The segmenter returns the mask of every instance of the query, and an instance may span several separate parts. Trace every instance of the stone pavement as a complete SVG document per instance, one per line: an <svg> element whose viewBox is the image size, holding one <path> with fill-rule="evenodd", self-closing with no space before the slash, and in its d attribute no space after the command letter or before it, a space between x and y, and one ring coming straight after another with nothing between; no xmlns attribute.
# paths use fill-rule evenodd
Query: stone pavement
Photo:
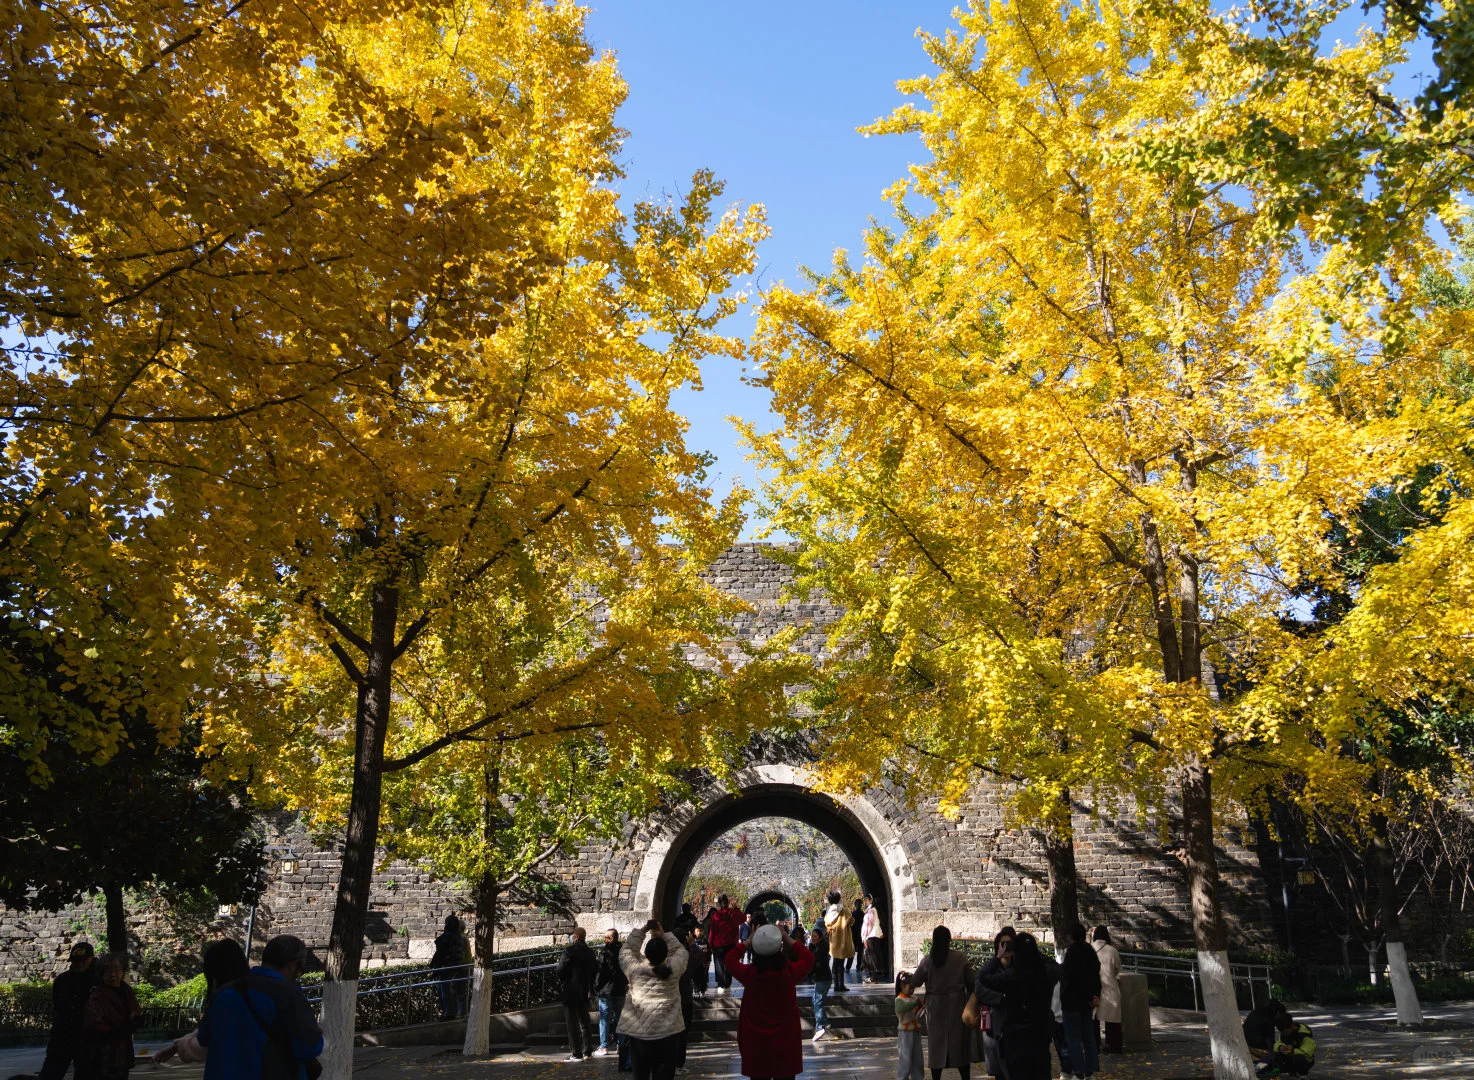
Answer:
<svg viewBox="0 0 1474 1080"><path fill-rule="evenodd" d="M1314 1030L1320 1047L1312 1076L1327 1080L1474 1080L1474 1004L1428 1006L1429 1030L1414 1033L1397 1031L1388 1023L1394 1015L1386 1010L1357 1008L1297 1011ZM564 1065L561 1051L521 1052L487 1060L463 1061L456 1047L420 1047L401 1049L363 1048L356 1054L354 1080L619 1080L613 1058ZM1104 1059L1100 1080L1207 1080L1212 1076L1202 1019L1193 1013L1153 1010L1154 1050ZM858 1038L805 1044L805 1076L821 1080L894 1080L894 1038ZM689 1080L735 1080L740 1075L736 1045L728 1041L693 1044L688 1057ZM0 1050L0 1079L38 1070L42 1053L34 1050ZM168 1076L176 1080L198 1080L203 1066L144 1066L133 1071L134 1080ZM958 1080L956 1072L948 1070L942 1080Z"/></svg>

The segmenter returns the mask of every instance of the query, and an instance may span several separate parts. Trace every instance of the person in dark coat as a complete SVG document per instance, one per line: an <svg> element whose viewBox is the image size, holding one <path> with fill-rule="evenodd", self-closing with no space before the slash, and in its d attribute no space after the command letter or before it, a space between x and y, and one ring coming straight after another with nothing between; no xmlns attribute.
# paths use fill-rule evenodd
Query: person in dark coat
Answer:
<svg viewBox="0 0 1474 1080"><path fill-rule="evenodd" d="M229 984L216 994L198 1031L198 1041L207 1051L204 1080L306 1080L309 1066L323 1052L324 1036L297 982L310 956L304 942L290 934L270 938L262 952L262 964L253 969L245 980Z"/></svg>
<svg viewBox="0 0 1474 1080"><path fill-rule="evenodd" d="M83 1013L92 989L98 982L98 969L92 944L78 941L70 948L68 969L55 977L52 986L53 1020L45 1058L39 1075L41 1080L60 1080L77 1058L80 1050Z"/></svg>
<svg viewBox="0 0 1474 1080"><path fill-rule="evenodd" d="M864 903L863 898L856 897L851 912L850 930L854 952L846 964L847 977L852 972L856 982L861 981L865 944L863 933L863 923Z"/></svg>
<svg viewBox="0 0 1474 1080"><path fill-rule="evenodd" d="M926 988L926 1007L928 1046L928 1066L934 1080L939 1080L943 1069L957 1068L961 1080L969 1080L970 1066L973 1059L973 1034L976 1030L976 1020L971 1026L964 1023L964 1011L974 984L973 971L964 954L950 948L952 937L949 928L940 925L933 930L930 952L921 960L911 978L912 988Z"/></svg>
<svg viewBox="0 0 1474 1080"><path fill-rule="evenodd" d="M1075 1077L1091 1077L1099 1070L1098 1049L1095 1038L1096 1028L1092 1010L1098 1004L1101 987L1099 956L1090 944L1085 927L1078 923L1071 928L1068 945L1060 965L1060 998L1066 1044Z"/></svg>
<svg viewBox="0 0 1474 1080"><path fill-rule="evenodd" d="M691 943L695 928L695 924L676 932L677 940L687 953L688 961L684 970L679 977L678 984L684 1028L679 1035L678 1046L675 1062L675 1073L682 1076L686 1071L686 1060L689 1036L694 1018L694 991L693 972L698 954Z"/></svg>
<svg viewBox="0 0 1474 1080"><path fill-rule="evenodd" d="M619 956L621 946L618 931L612 928L606 930L603 948L598 955L598 965L595 978L594 993L598 1003L599 1021L599 1044L593 1056L605 1056L616 1047L618 1023L628 986L628 981L621 968Z"/></svg>
<svg viewBox="0 0 1474 1080"><path fill-rule="evenodd" d="M124 963L118 954L107 954L98 962L99 980L88 996L82 1019L82 1049L76 1073L91 1080L125 1080L135 1061L133 1034L142 1015L134 990L124 982Z"/></svg>
<svg viewBox="0 0 1474 1080"><path fill-rule="evenodd" d="M697 997L705 998L708 985L711 960L707 928L702 923L698 923L692 932L692 940L690 948L691 974L694 992Z"/></svg>
<svg viewBox="0 0 1474 1080"><path fill-rule="evenodd" d="M678 939L684 941L688 931L699 925L700 919L696 916L690 903L683 903L681 911L673 923L672 931Z"/></svg>
<svg viewBox="0 0 1474 1080"><path fill-rule="evenodd" d="M459 917L452 914L446 916L442 933L435 938L435 949L430 962L431 968L445 973L436 985L442 1021L449 1021L465 1014L466 1008L465 988L469 974L467 966L470 960L470 948Z"/></svg>
<svg viewBox="0 0 1474 1080"><path fill-rule="evenodd" d="M811 931L809 937L809 947L814 957L814 964L812 969L813 985L811 996L815 1028L813 1042L820 1041L828 1036L826 1001L831 985L831 971L828 939L823 930L821 921L818 927Z"/></svg>
<svg viewBox="0 0 1474 1080"><path fill-rule="evenodd" d="M1003 996L1004 1019L1000 1034L1002 1056L1009 1080L1051 1080L1050 1048L1053 1024L1052 998L1059 968L1046 960L1032 934L1020 933L1014 939L1011 949L1000 958L1001 970L976 978L976 992L992 991Z"/></svg>
<svg viewBox="0 0 1474 1080"><path fill-rule="evenodd" d="M981 1027L985 1067L990 1075L1008 1080L1007 1069L1002 1057L1000 1036L1006 1017L1005 1001L1001 993L983 988L979 980L974 986L973 994L964 1011L964 1024L970 1028L976 1025ZM994 954L979 971L979 975L997 975L1005 970L1003 957L1010 952L1016 933L1012 926L1004 926L994 937Z"/></svg>
<svg viewBox="0 0 1474 1080"><path fill-rule="evenodd" d="M1243 1023L1243 1029L1246 1040L1251 1050L1271 1051L1278 1040L1278 1017L1287 1010L1283 1003L1273 998L1250 1012Z"/></svg>
<svg viewBox="0 0 1474 1080"><path fill-rule="evenodd" d="M598 971L598 961L586 942L586 930L580 926L573 931L569 945L565 948L557 968L571 1051L565 1061L576 1062L590 1056L587 1037L588 1009Z"/></svg>

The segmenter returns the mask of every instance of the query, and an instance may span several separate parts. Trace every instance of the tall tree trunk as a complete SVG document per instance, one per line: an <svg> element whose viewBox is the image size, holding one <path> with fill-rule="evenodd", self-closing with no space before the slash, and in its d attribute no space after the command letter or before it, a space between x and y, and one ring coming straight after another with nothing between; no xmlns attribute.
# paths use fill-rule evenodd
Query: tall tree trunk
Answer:
<svg viewBox="0 0 1474 1080"><path fill-rule="evenodd" d="M1069 793L1067 789L1061 796L1063 822L1052 827L1047 825L1043 833L1043 838L1048 874L1051 925L1057 946L1079 920L1078 880L1071 815L1072 807Z"/></svg>
<svg viewBox="0 0 1474 1080"><path fill-rule="evenodd" d="M1377 815L1372 819L1373 835L1371 853L1375 863L1380 928L1386 945L1388 965L1397 1010L1399 1026L1421 1026L1423 1017L1408 962L1400 927L1399 906L1397 902L1394 860L1385 816Z"/></svg>
<svg viewBox="0 0 1474 1080"><path fill-rule="evenodd" d="M1193 758L1184 770L1181 789L1193 925L1215 1080L1253 1080L1255 1068L1243 1033L1227 950L1227 933L1218 899L1219 882L1214 842L1211 775L1203 761Z"/></svg>
<svg viewBox="0 0 1474 1080"><path fill-rule="evenodd" d="M126 971L129 964L129 947L126 912L122 887L116 884L108 884L103 887L105 905L107 950L119 957Z"/></svg>
<svg viewBox="0 0 1474 1080"><path fill-rule="evenodd" d="M351 1080L356 1000L365 926L372 882L381 804L384 751L391 706L391 680L399 602L398 590L390 585L375 585L371 601L371 632L364 676L359 689L355 733L355 763L349 813L323 989L321 1021L325 1039L323 1080Z"/></svg>
<svg viewBox="0 0 1474 1080"><path fill-rule="evenodd" d="M484 873L475 891L475 936L474 941L475 961L472 991L468 1010L466 1030L462 1053L463 1057L486 1056L490 1051L489 1023L492 1007L494 984L493 968L498 887L494 876L490 873Z"/></svg>

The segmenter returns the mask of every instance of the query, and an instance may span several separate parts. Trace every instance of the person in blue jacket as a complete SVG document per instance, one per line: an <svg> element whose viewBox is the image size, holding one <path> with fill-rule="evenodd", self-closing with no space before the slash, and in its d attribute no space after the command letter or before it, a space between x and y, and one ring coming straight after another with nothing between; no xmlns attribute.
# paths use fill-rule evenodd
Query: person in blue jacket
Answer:
<svg viewBox="0 0 1474 1080"><path fill-rule="evenodd" d="M198 1040L208 1051L204 1080L311 1080L322 1072L317 1060L323 1049L323 1035L310 1007L297 984L308 955L306 944L292 935L272 937L263 950L262 963L243 980L229 984L216 995L199 1030Z"/></svg>

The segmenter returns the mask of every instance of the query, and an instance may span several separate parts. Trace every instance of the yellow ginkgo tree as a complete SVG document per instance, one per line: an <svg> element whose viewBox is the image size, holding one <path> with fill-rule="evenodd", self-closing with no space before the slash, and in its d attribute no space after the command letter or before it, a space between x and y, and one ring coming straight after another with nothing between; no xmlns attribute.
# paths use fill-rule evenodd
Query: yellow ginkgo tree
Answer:
<svg viewBox="0 0 1474 1080"><path fill-rule="evenodd" d="M920 99L870 130L918 133L930 156L890 193L901 227L871 230L860 265L844 257L807 293L777 287L766 297L754 348L784 427L770 438L749 434L760 461L775 472L766 497L773 524L802 541L801 582L834 592L850 609L834 630L834 658L815 698L826 729L826 770L836 786L867 782L885 753L931 760L955 800L979 767L1010 780L1021 817L1060 829L1069 797L1126 798L1178 814L1216 1075L1242 1080L1252 1075L1229 970L1214 838L1226 812L1286 793L1355 811L1369 762L1341 751L1348 738L1376 746L1378 710L1363 707L1355 677L1325 671L1328 630L1304 619L1301 589L1345 579L1329 535L1376 491L1454 447L1419 437L1430 413L1446 433L1464 407L1440 394L1443 343L1432 333L1387 347L1375 309L1331 332L1287 281L1300 255L1289 239L1255 229L1255 212L1235 191L1137 167L1131 139L1191 118L1201 99L1185 56L1191 43L1174 24L1137 18L1130 6L978 1L960 13L959 29L924 41L937 72L902 86Z"/></svg>
<svg viewBox="0 0 1474 1080"><path fill-rule="evenodd" d="M702 357L737 354L741 343L715 333L766 229L760 209L719 211L720 184L702 172L679 200L619 206L615 111L625 91L612 58L591 47L574 4L485 0L367 4L8 4L7 107L0 119L6 174L0 313L7 333L5 487L0 557L25 594L5 612L37 659L0 665L5 699L55 703L0 732L24 756L54 737L105 758L120 686L157 688L161 726L188 696L197 699L215 766L289 799L306 763L344 764L341 789L307 790L342 812L343 855L323 999L330 1079L351 1069L353 1007L386 771L410 769L462 744L556 726L556 703L579 693L613 695L620 723L649 744L652 757L699 755L679 717L724 708L651 688L701 650L729 603L696 574L736 533L740 492L715 503L670 396L696 382ZM588 621L568 604L572 587L606 605L584 652L547 651L538 662L492 674L474 630L504 608ZM471 691L479 713L398 725L415 666ZM142 677L112 656L144 642Z"/></svg>

